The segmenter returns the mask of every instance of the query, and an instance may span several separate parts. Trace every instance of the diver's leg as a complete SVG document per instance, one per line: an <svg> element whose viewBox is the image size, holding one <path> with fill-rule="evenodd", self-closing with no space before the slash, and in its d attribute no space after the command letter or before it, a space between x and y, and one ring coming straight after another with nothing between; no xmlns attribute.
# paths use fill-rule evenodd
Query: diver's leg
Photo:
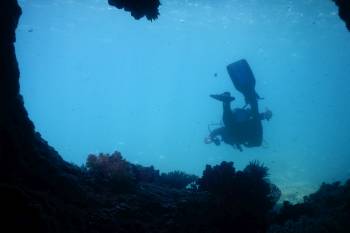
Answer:
<svg viewBox="0 0 350 233"><path fill-rule="evenodd" d="M234 121L233 112L232 113L230 102L223 102L223 117L222 115L224 125L227 127L231 127L233 125Z"/></svg>
<svg viewBox="0 0 350 233"><path fill-rule="evenodd" d="M248 136L246 145L244 146L251 147L256 147L261 146L263 137L263 130L261 121L261 117L259 113L257 100L250 103L251 107L251 111L252 117L247 125Z"/></svg>
<svg viewBox="0 0 350 233"><path fill-rule="evenodd" d="M233 123L232 122L233 119L232 112L230 104L235 98L231 96L230 92L225 92L221 94L209 95L213 98L222 102L223 104L223 122L225 126L228 126Z"/></svg>
<svg viewBox="0 0 350 233"><path fill-rule="evenodd" d="M266 109L266 111L259 114L260 115L260 119L262 120L266 120L269 121L272 117L272 111L268 109Z"/></svg>
<svg viewBox="0 0 350 233"><path fill-rule="evenodd" d="M258 103L258 102L256 99L255 101L251 101L251 103L249 104L251 108L251 113L253 118L260 118Z"/></svg>

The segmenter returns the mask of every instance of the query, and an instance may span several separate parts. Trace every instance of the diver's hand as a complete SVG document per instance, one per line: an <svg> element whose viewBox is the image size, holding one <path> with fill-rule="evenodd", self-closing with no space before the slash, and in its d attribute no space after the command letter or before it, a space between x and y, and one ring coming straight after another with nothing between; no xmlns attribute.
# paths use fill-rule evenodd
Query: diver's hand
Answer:
<svg viewBox="0 0 350 233"><path fill-rule="evenodd" d="M204 141L205 144L209 144L213 143L218 146L219 145L221 144L220 139L217 137L213 137L209 136L205 138Z"/></svg>
<svg viewBox="0 0 350 233"><path fill-rule="evenodd" d="M272 111L267 108L266 109L266 110L264 114L264 118L268 121L272 118Z"/></svg>
<svg viewBox="0 0 350 233"><path fill-rule="evenodd" d="M211 144L213 142L211 137L209 136L208 136L204 138L204 143L207 144Z"/></svg>

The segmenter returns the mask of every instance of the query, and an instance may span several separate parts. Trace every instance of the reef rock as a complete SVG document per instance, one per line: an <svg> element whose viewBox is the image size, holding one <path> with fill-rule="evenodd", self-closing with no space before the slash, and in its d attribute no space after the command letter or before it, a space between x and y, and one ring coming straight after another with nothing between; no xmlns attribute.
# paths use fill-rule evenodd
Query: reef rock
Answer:
<svg viewBox="0 0 350 233"><path fill-rule="evenodd" d="M321 232L344 233L350 232L350 225L349 221L350 217L350 179L345 184L341 185L338 181L332 184L322 184L318 191L305 197L303 203L294 204L294 205L288 202L284 202L282 207L279 212L275 217L268 233L282 233L286 232L291 233L308 233Z"/></svg>
<svg viewBox="0 0 350 233"><path fill-rule="evenodd" d="M338 13L340 18L346 23L346 26L349 31L350 31L350 0L333 0L338 7L339 9Z"/></svg>
<svg viewBox="0 0 350 233"><path fill-rule="evenodd" d="M159 15L159 11L158 9L160 5L160 1L158 0L108 0L108 3L113 6L117 7L119 9L123 9L126 11L130 12L133 17L138 20L139 19L145 16L146 16L147 19L152 21L153 20L157 19Z"/></svg>

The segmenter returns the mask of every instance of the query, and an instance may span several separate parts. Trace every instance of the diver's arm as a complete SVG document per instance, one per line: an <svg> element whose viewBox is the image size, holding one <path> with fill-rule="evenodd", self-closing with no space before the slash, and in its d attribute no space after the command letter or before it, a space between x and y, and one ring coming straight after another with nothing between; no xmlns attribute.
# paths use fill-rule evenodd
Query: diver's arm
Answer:
<svg viewBox="0 0 350 233"><path fill-rule="evenodd" d="M224 127L222 127L220 128L214 129L204 140L205 144L209 144L213 142L217 145L221 144L220 143L220 139L217 137L220 136L222 137L223 131L225 130Z"/></svg>
<svg viewBox="0 0 350 233"><path fill-rule="evenodd" d="M267 109L266 110L266 111L262 113L259 114L261 120L265 120L269 121L271 119L272 115L272 114L271 110Z"/></svg>
<svg viewBox="0 0 350 233"><path fill-rule="evenodd" d="M210 138L214 138L218 136L221 136L223 133L224 127L219 127L221 128L214 129L209 135Z"/></svg>
<svg viewBox="0 0 350 233"><path fill-rule="evenodd" d="M272 115L272 114L271 110L270 110L266 108L266 111L261 113L258 113L258 117L257 119L261 120L265 120L269 121L271 119ZM250 108L249 112L250 110L250 114L249 114L251 118L254 118L254 113Z"/></svg>

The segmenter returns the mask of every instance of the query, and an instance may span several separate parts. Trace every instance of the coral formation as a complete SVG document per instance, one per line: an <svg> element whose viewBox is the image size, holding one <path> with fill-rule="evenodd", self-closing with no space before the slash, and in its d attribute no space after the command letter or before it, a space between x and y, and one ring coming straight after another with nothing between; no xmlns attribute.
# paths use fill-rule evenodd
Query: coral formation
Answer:
<svg viewBox="0 0 350 233"><path fill-rule="evenodd" d="M245 232L265 232L268 224L268 215L279 198L280 194L279 190L267 180L267 168L258 162L254 161L249 164L243 171L235 171L232 162L223 162L219 165L212 167L207 165L202 177L198 182L200 191L207 191L212 194L221 212L215 211L219 218L225 228L236 229L241 229Z"/></svg>
<svg viewBox="0 0 350 233"><path fill-rule="evenodd" d="M173 172L163 173L161 174L157 180L157 183L160 185L165 186L170 188L183 189L187 187L189 185L194 183L198 178L197 176L188 174L184 172L180 171L171 171Z"/></svg>
<svg viewBox="0 0 350 233"><path fill-rule="evenodd" d="M91 185L100 191L111 191L115 193L119 193L128 192L132 191L135 187L136 181L131 166L128 162L124 160L119 152L114 152L112 155L100 153L98 156L91 154L88 156L86 164L86 174Z"/></svg>
<svg viewBox="0 0 350 233"><path fill-rule="evenodd" d="M86 163L82 168L82 169L89 184L96 188L94 190L105 191L111 191L115 193L129 192L135 189L136 184L145 183L151 183L168 188L184 189L199 178L195 175L191 175L181 171L175 171L167 173L162 173L160 176L159 170L155 170L153 166L147 167L130 163L123 158L120 152L116 151L113 154L107 154L101 153L97 155L92 154L88 155Z"/></svg>

